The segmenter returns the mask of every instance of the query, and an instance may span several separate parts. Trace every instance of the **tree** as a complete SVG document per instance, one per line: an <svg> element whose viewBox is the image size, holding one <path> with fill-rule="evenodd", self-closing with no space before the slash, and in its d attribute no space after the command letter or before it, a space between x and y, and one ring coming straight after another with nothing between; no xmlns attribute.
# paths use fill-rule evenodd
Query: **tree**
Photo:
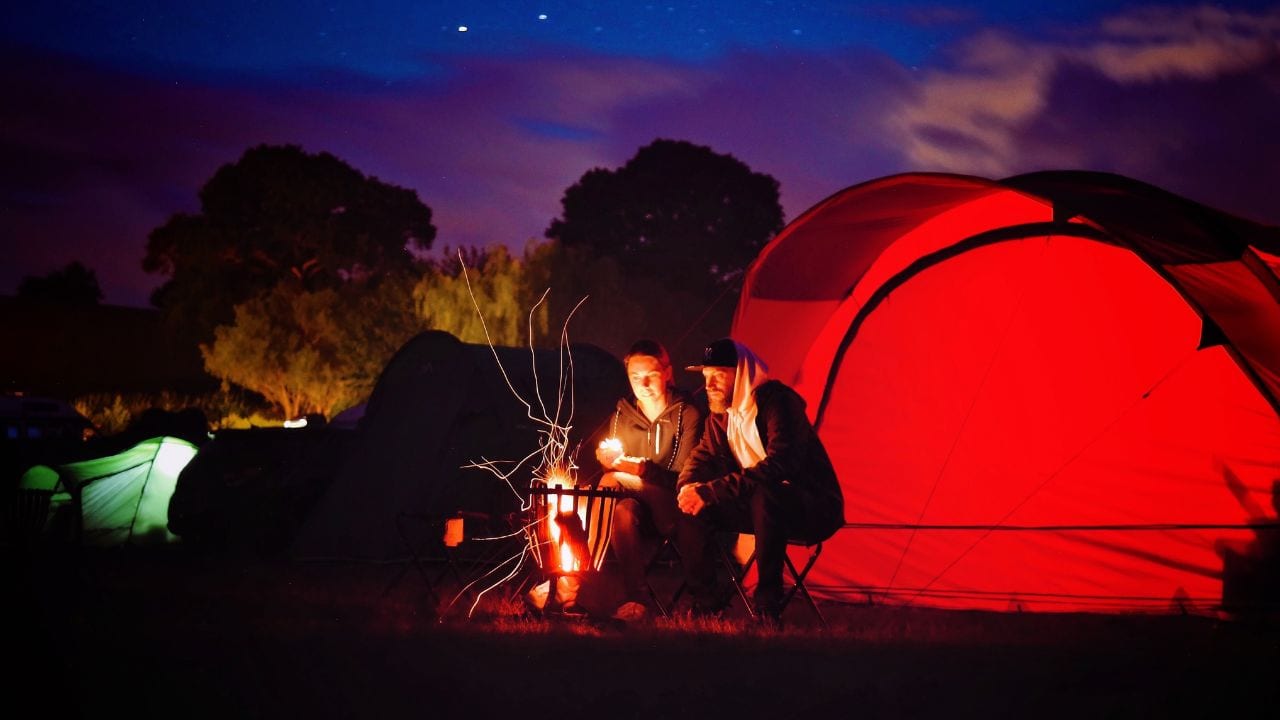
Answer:
<svg viewBox="0 0 1280 720"><path fill-rule="evenodd" d="M522 259L515 258L505 246L498 245L488 249L469 248L461 252L461 258L448 256L420 279L412 293L415 313L427 327L450 332L466 343L486 343L486 326L489 340L495 345L520 346L532 343L540 346L546 341L548 330L548 305L537 303L545 288L545 275L540 272L545 265L534 260L541 251L538 245L530 245Z"/></svg>
<svg viewBox="0 0 1280 720"><path fill-rule="evenodd" d="M589 342L621 357L637 338L647 337L664 342L675 363L697 360L707 340L728 334L737 295L729 287L708 298L707 290L697 292L669 277L639 273L613 256L595 254L583 247L568 248L553 240L541 246L529 258L528 277L547 290L548 326L555 335L548 338L548 345L558 341L561 328L567 328L572 341ZM687 387L692 381L677 374L677 383Z"/></svg>
<svg viewBox="0 0 1280 720"><path fill-rule="evenodd" d="M708 297L737 282L763 246L783 227L783 213L779 203L778 182L769 175L756 173L738 159L689 142L658 139L642 149L619 170L592 169L566 191L562 199L562 216L552 221L545 236L558 240L567 248L588 248L596 254L616 256L626 272L666 278L676 284Z"/></svg>
<svg viewBox="0 0 1280 720"><path fill-rule="evenodd" d="M235 307L289 279L307 291L335 288L350 280L374 279L414 268L414 252L428 250L436 234L430 209L413 192L366 176L329 153L310 154L295 145L251 147L236 163L222 166L200 191L201 211L196 214L179 213L149 235L143 270L170 277L152 296L152 302L173 319L182 321L199 341L210 341L214 327L232 322Z"/></svg>
<svg viewBox="0 0 1280 720"><path fill-rule="evenodd" d="M338 288L306 289L301 282L283 282L268 291L234 307L234 322L215 328L213 342L201 346L207 371L220 379L261 394L289 419L315 411L329 417L367 398L383 366L408 339L425 328L414 317L407 281L398 276L376 283L351 283Z"/></svg>
<svg viewBox="0 0 1280 720"><path fill-rule="evenodd" d="M95 272L78 261L73 261L60 270L56 270L44 276L25 276L19 286L17 294L22 298L78 305L96 305L102 300L103 295Z"/></svg>

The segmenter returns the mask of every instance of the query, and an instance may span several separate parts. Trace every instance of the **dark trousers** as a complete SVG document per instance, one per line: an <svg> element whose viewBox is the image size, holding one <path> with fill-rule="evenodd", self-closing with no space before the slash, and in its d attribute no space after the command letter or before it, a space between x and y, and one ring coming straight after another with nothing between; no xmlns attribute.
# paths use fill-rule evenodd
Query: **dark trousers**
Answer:
<svg viewBox="0 0 1280 720"><path fill-rule="evenodd" d="M695 602L715 602L716 551L711 542L713 533L720 531L754 534L755 538L756 561L758 580L754 595L755 605L764 612L775 612L782 598L782 575L788 538L804 536L807 525L802 497L790 483L773 486L757 485L745 495L730 503L718 503L707 507L695 517L684 516L688 520L677 524L677 547L682 557L691 593Z"/></svg>
<svg viewBox="0 0 1280 720"><path fill-rule="evenodd" d="M662 487L644 484L639 491L628 491L627 496L618 500L613 511L613 527L610 546L618 563L621 578L624 601L646 602L645 578L647 567L661 538L672 537L680 515L673 491Z"/></svg>

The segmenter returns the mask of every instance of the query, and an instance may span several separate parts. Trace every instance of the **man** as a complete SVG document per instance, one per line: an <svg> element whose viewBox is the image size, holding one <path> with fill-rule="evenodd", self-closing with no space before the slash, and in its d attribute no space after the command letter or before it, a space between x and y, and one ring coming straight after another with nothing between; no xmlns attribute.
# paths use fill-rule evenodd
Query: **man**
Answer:
<svg viewBox="0 0 1280 720"><path fill-rule="evenodd" d="M701 364L686 369L702 372L711 414L707 419L701 441L693 451L679 477L677 501L681 511L702 521L702 532L708 541L713 528L754 534L758 577L753 602L762 621L776 626L780 622L783 562L788 538L814 542L828 539L843 523L843 494L828 456L805 412L805 401L791 388L767 377L767 366L746 346L728 337L706 346ZM686 542L681 549L694 593L707 592L714 579L714 564L705 542Z"/></svg>
<svg viewBox="0 0 1280 720"><path fill-rule="evenodd" d="M599 486L623 489L627 494L615 504L611 545L620 568L623 598L614 617L626 621L642 620L648 613L645 573L656 544L660 537L674 537L678 523L685 523L675 503L675 483L687 457L700 438L705 414L684 392L675 387L668 352L654 340L638 340L623 359L634 398L620 398L616 411L604 433L611 442L601 442L596 454L604 472Z"/></svg>

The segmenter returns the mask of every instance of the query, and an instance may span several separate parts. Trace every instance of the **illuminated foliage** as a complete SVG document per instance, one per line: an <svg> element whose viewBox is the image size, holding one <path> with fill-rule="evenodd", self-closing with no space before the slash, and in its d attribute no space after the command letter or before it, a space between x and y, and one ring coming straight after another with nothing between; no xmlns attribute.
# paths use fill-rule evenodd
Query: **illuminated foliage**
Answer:
<svg viewBox="0 0 1280 720"><path fill-rule="evenodd" d="M546 304L533 308L546 286L546 264L538 261L548 251L544 246L530 245L522 258L515 258L504 245L482 250L473 248L463 251L461 261L457 257L447 258L419 280L412 292L414 313L426 327L450 332L464 342L486 344L486 336L476 307L483 313L491 343L502 346L540 345L547 341L549 312ZM463 263L467 270L465 277L462 271Z"/></svg>
<svg viewBox="0 0 1280 720"><path fill-rule="evenodd" d="M235 306L235 323L216 327L213 343L201 346L207 371L226 382L257 392L289 418L315 412L330 417L366 398L386 362L405 341L424 328L414 319L405 282L390 279L371 287L358 284L309 291L298 283L281 283L268 292Z"/></svg>

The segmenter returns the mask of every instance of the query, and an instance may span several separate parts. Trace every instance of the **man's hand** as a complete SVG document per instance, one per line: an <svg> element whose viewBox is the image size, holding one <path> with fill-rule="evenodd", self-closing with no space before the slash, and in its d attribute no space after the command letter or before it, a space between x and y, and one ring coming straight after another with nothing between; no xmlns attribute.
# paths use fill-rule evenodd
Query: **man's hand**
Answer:
<svg viewBox="0 0 1280 720"><path fill-rule="evenodd" d="M705 508L707 504L698 493L697 488L702 484L698 483L683 485L677 495L677 503L681 511L687 514L695 516Z"/></svg>

